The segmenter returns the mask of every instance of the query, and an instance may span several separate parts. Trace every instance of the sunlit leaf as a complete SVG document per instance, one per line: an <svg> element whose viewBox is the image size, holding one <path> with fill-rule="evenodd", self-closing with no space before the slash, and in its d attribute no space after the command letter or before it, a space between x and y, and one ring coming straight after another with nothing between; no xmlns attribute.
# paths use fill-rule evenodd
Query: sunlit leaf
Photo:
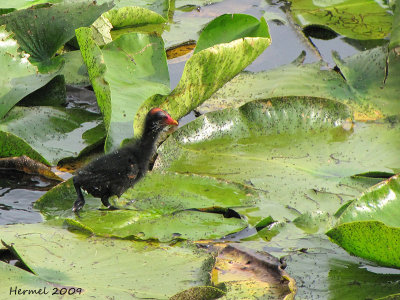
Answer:
<svg viewBox="0 0 400 300"><path fill-rule="evenodd" d="M203 47L209 47L196 53L187 61L180 81L177 87L167 96L157 96L149 99L141 106L140 110L135 119L135 135L141 134L143 127L143 120L149 108L156 106L166 109L174 118L179 119L201 104L213 94L219 88L247 66L267 48L271 41L269 36L267 24L263 18L259 21L253 17L249 16L231 18L232 15L223 15L213 21L218 23L221 18L226 24L230 24L225 31L216 30L212 22L202 32L200 39L206 39L202 43ZM205 38L210 35L212 31L212 41ZM238 29L241 30L240 34L232 33ZM249 36L244 28L247 28L250 32ZM230 36L229 39L222 38L226 35ZM242 21L235 23L236 18ZM220 44L214 44L214 43L224 42Z"/></svg>
<svg viewBox="0 0 400 300"><path fill-rule="evenodd" d="M319 217L327 213L332 216L342 204L357 197L365 187L365 183L351 178L352 175L372 170L388 172L400 165L398 151L399 147L400 129L399 125L384 124L346 123L350 113L345 106L337 102L315 98L290 97L251 102L237 109L227 109L206 114L177 130L161 146L155 168L187 174L191 173L210 176L247 184L262 192L262 199L257 205L258 209L240 210L239 212L248 216L251 224L256 224L267 216L279 221L287 219L293 220L305 213L314 212L315 219L307 221L309 230L315 231L322 221L328 222L328 218Z"/></svg>

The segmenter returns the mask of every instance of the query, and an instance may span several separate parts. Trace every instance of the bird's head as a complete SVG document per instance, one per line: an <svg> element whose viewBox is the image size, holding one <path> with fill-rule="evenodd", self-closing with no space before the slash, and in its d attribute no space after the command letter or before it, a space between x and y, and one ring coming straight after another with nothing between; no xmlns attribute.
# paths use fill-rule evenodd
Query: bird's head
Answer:
<svg viewBox="0 0 400 300"><path fill-rule="evenodd" d="M177 126L178 122L171 117L168 113L163 110L159 108L152 108L148 113L146 117L146 127L152 128L152 130L160 130L169 125L172 125Z"/></svg>

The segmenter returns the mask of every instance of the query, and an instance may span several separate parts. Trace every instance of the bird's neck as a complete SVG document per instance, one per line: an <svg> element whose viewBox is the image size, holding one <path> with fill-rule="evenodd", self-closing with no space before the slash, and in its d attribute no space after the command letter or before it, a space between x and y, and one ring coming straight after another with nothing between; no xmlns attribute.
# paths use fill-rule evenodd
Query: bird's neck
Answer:
<svg viewBox="0 0 400 300"><path fill-rule="evenodd" d="M146 127L140 141L140 147L143 161L144 160L149 160L153 154L156 142L161 132L161 129L157 129L151 128Z"/></svg>

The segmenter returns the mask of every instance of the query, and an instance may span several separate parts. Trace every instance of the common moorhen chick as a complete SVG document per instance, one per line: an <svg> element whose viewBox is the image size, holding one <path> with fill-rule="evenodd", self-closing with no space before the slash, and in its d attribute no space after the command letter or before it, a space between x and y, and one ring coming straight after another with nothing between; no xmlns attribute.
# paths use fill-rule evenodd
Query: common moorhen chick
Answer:
<svg viewBox="0 0 400 300"><path fill-rule="evenodd" d="M119 196L143 177L148 169L149 161L153 154L156 141L159 135L164 128L169 125L178 125L177 121L170 117L171 116L160 108L153 108L148 113L145 120L145 125L144 132L141 138L135 142L127 145L106 155L99 157L81 169L77 171L73 178L73 183L78 196L75 202L72 211L77 212L84 206L85 202L81 189L82 188L94 196L100 198L105 207L111 208L108 198L114 195Z"/></svg>

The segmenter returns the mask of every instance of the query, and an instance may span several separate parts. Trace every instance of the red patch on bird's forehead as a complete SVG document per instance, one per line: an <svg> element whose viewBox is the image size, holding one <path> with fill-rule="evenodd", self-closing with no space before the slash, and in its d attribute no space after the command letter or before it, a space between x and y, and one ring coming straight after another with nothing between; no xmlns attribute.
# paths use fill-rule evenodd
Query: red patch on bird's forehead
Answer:
<svg viewBox="0 0 400 300"><path fill-rule="evenodd" d="M158 112L161 112L167 115L169 114L167 113L163 110L159 108L154 108L149 111L151 112L149 113L154 114Z"/></svg>

